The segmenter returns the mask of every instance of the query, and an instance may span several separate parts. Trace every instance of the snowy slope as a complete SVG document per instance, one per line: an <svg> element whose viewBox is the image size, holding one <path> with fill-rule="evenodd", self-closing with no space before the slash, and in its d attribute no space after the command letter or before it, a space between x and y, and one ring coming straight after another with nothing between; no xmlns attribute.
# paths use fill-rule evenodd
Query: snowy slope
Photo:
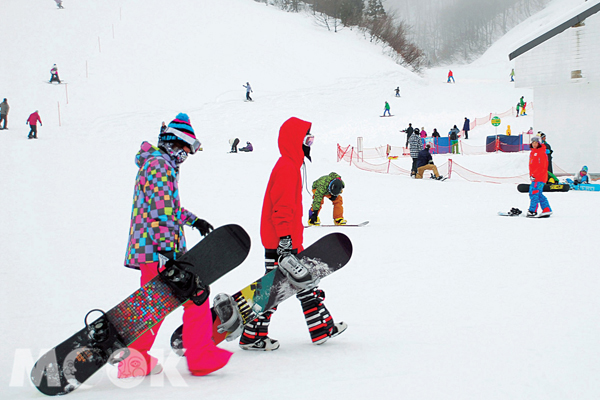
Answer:
<svg viewBox="0 0 600 400"><path fill-rule="evenodd" d="M125 250L135 172L134 156L142 140L156 141L161 120L170 121L179 111L188 112L205 150L183 164L180 185L183 205L215 225L238 222L250 233L253 245L248 261L213 286L213 292L234 292L263 273L259 228L260 209L268 176L277 158L276 137L280 124L292 115L312 121L315 138L313 163L307 166L309 182L334 170L345 178L345 216L350 222L372 221L367 228L347 229L356 249L351 264L322 283L333 318L350 323L348 332L322 346L311 346L298 302L291 300L280 306L269 333L283 344L274 354L243 353L233 342L222 345L236 353L226 368L205 378L191 378L183 361L173 356L168 347L169 334L181 323L178 311L164 322L153 351L165 363L165 375L114 383L115 367L106 367L90 381L92 388L75 391L73 398L100 399L199 397L206 399L252 397L301 399L311 393L352 399L401 397L411 399L593 399L599 397L598 301L595 239L600 217L595 193L561 193L548 195L556 214L546 220L497 218L496 211L528 206L528 196L518 193L514 186L471 183L453 178L442 183L366 172L336 162L336 144L354 144L361 135L367 147L403 144L404 134L397 132L409 123L445 132L465 118L508 110L523 93L508 83L507 51L488 52L478 64L454 67L456 85L445 84L447 69L429 70L422 78L398 66L355 31L328 32L306 15L288 14L249 0L174 0L167 3L155 0L65 1L65 10L57 10L51 1L22 0L1 6L0 24L12 39L3 45L0 61L0 98L7 97L11 106L0 166L4 195L0 197L0 245L5 262L0 274L0 286L6 305L3 310L0 399L42 397L27 381L29 369L39 354L81 327L85 313L94 307L108 309L138 287L139 273L121 267ZM511 176L527 173L527 154L501 154L481 156L453 156L459 164L488 175ZM26 117L38 108L44 122L37 141L27 141ZM227 154L232 136L253 142L256 152L249 154ZM54 62L68 85L52 86L44 83ZM494 128L486 125L472 132L469 144L481 145ZM245 81L253 85L255 103L243 102ZM530 119L508 119L515 131L528 129ZM328 231L310 228L304 235L309 244ZM378 118L387 99L395 117ZM197 231L187 231L191 245L200 239ZM326 203L321 219L328 221L331 206ZM393 99L393 89L400 85L403 98ZM573 0L555 0L557 10ZM397 161L405 169L410 160ZM437 156L439 165L449 157ZM550 12L539 19L554 19Z"/></svg>

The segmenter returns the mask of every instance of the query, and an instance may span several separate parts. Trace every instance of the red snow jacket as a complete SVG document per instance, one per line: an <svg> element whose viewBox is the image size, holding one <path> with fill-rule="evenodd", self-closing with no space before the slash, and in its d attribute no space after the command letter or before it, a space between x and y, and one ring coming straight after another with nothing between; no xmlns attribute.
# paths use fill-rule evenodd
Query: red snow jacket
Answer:
<svg viewBox="0 0 600 400"><path fill-rule="evenodd" d="M302 183L301 168L304 158L302 144L305 136L311 127L312 123L292 117L281 126L279 133L278 144L281 156L274 167L270 176L263 203L260 228L262 244L267 249L274 249L278 247L280 237L291 235L293 247L299 252L303 250L303 232Z"/></svg>
<svg viewBox="0 0 600 400"><path fill-rule="evenodd" d="M27 123L30 125L37 125L38 121L41 125L42 123L42 122L38 112L33 112L28 118Z"/></svg>
<svg viewBox="0 0 600 400"><path fill-rule="evenodd" d="M547 182L548 176L548 159L546 153L546 146L543 144L541 142L539 147L535 149L531 148L529 163L529 173L533 180L537 182Z"/></svg>

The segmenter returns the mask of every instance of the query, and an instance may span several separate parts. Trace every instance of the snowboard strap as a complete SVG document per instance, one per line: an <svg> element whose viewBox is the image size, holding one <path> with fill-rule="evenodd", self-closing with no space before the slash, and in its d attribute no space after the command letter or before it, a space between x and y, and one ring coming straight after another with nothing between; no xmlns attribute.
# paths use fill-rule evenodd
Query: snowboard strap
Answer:
<svg viewBox="0 0 600 400"><path fill-rule="evenodd" d="M210 294L210 287L202 282L199 276L187 270L184 266L193 267L192 263L181 261L169 260L162 271L157 267L158 273L164 281L172 290L175 296L183 303L189 300L193 301L198 306L202 305L208 298Z"/></svg>

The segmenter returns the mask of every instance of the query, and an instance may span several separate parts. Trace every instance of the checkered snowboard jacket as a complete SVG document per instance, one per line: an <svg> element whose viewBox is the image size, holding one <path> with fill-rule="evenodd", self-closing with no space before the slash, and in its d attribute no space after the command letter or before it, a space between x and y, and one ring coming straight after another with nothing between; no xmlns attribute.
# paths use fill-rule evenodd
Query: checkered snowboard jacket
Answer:
<svg viewBox="0 0 600 400"><path fill-rule="evenodd" d="M136 164L139 168L135 185L129 238L125 261L125 266L138 269L140 264L158 261L158 251L184 253L186 248L183 225L191 225L198 217L180 206L178 187L178 175L179 171L174 161L163 151L145 141L136 156Z"/></svg>

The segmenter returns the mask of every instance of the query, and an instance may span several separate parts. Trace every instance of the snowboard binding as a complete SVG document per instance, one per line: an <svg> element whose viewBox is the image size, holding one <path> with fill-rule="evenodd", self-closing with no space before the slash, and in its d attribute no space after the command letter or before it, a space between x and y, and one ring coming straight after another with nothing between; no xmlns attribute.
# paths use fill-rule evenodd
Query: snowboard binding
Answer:
<svg viewBox="0 0 600 400"><path fill-rule="evenodd" d="M236 301L230 296L224 293L220 293L213 299L213 308L222 323L217 328L217 332L222 334L223 333L228 332L227 341L232 341L241 335L244 327L242 319Z"/></svg>
<svg viewBox="0 0 600 400"><path fill-rule="evenodd" d="M97 309L93 309L87 313L84 319L87 331L88 342L87 344L89 348L98 353L103 361L113 365L122 361L128 357L130 353L122 338L118 333L115 326L109 320L104 311ZM88 323L88 316L94 312L99 312L103 315L92 323Z"/></svg>
<svg viewBox="0 0 600 400"><path fill-rule="evenodd" d="M182 266L187 265L192 268L192 264L180 261L169 260L165 265L165 269L161 271L159 266L157 269L159 274L163 280L172 290L174 294L182 303L188 300L192 300L198 306L202 305L208 298L210 294L210 287L202 282L198 276L187 270Z"/></svg>
<svg viewBox="0 0 600 400"><path fill-rule="evenodd" d="M523 213L522 212L522 211L517 208L511 208L511 209L508 213L509 216L517 216Z"/></svg>

